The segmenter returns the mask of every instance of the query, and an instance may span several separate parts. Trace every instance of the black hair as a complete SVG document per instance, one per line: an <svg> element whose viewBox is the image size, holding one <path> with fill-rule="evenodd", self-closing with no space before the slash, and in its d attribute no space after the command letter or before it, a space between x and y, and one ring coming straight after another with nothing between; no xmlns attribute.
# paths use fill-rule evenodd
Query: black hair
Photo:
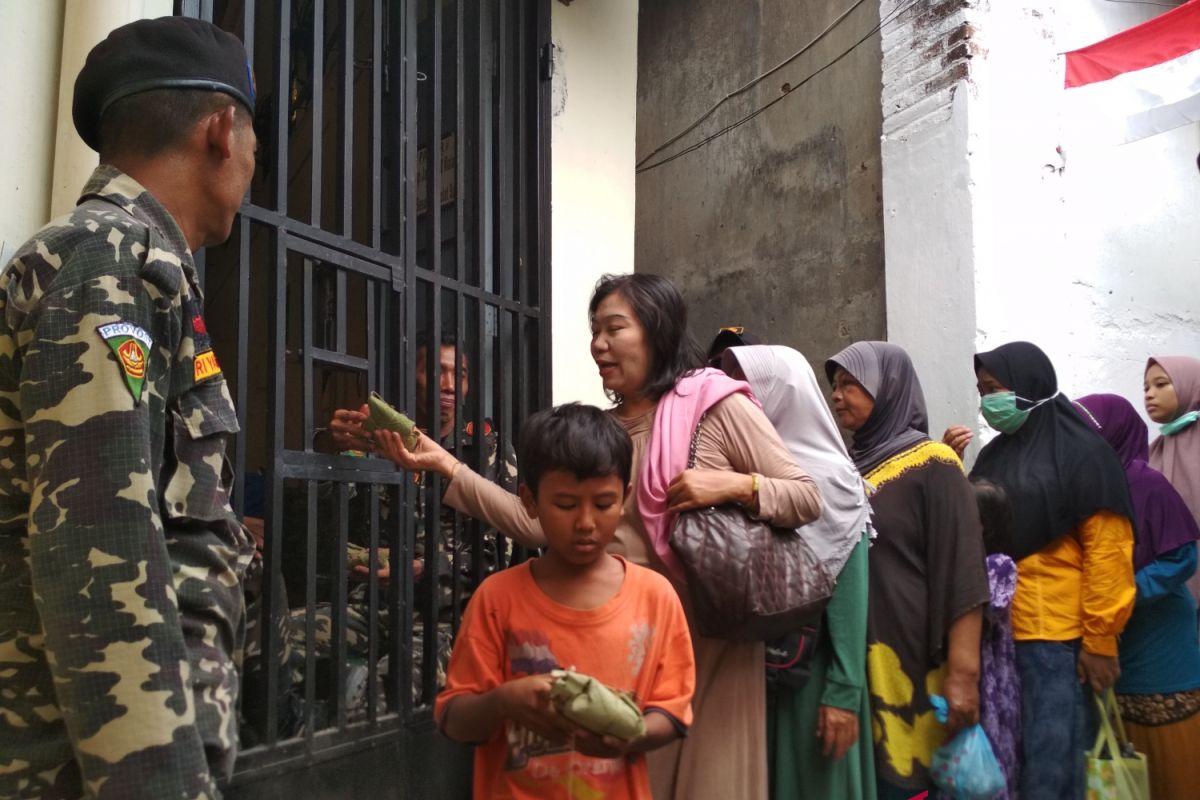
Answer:
<svg viewBox="0 0 1200 800"><path fill-rule="evenodd" d="M631 482L633 445L628 434L607 412L593 406L576 403L570 403L532 414L522 425L517 461L523 470L523 481L536 497L541 478L548 472L559 471L571 473L580 481L613 475L620 476L623 488Z"/></svg>
<svg viewBox="0 0 1200 800"><path fill-rule="evenodd" d="M987 553L1008 552L1011 540L1012 507L1007 494L1003 488L985 479L971 479L972 486L983 531L983 538Z"/></svg>
<svg viewBox="0 0 1200 800"><path fill-rule="evenodd" d="M688 330L686 303L676 286L665 277L646 273L603 275L595 286L589 305L589 320L593 320L600 304L615 292L628 302L644 329L651 356L649 373L642 395L655 401L672 389L681 378L704 365L704 352ZM620 403L623 399L619 394L610 393L610 399Z"/></svg>
<svg viewBox="0 0 1200 800"><path fill-rule="evenodd" d="M99 124L99 150L102 161L129 154L146 157L155 156L180 144L195 124L205 117L233 104L238 124L253 125L252 115L238 100L223 92L168 88L151 90L130 95L113 102L104 112Z"/></svg>

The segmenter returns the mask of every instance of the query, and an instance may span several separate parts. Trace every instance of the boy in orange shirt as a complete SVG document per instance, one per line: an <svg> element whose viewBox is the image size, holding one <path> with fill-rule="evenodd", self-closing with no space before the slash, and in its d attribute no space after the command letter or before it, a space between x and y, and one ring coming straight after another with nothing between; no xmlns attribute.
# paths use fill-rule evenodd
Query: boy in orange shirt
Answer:
<svg viewBox="0 0 1200 800"><path fill-rule="evenodd" d="M687 734L695 681L692 642L679 598L665 577L606 552L619 524L631 478L632 445L626 432L606 413L594 407L572 404L535 414L524 423L519 458L526 475L519 491L527 513L539 521L548 544L546 555L486 578L469 602L453 651L445 689L436 702L435 714L442 731L456 741L475 743L474 797L479 798L651 798L644 754ZM552 669L571 668L632 695L645 714L646 733L633 741L596 736L566 721L551 702Z"/></svg>

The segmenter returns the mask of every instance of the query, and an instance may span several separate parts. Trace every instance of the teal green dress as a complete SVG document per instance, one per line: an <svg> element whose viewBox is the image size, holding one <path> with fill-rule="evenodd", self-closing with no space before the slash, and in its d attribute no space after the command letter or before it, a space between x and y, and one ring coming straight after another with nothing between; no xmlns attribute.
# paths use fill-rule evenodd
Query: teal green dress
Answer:
<svg viewBox="0 0 1200 800"><path fill-rule="evenodd" d="M802 689L778 688L768 694L768 744L771 796L780 800L875 800L876 792L870 712L866 684L866 659L868 584L868 541L866 537L857 545L838 578L837 585L824 614L822 633L813 656L811 677ZM850 747L843 759L836 763L822 753L823 744L817 733L818 709L822 704L854 712L859 718L859 741Z"/></svg>

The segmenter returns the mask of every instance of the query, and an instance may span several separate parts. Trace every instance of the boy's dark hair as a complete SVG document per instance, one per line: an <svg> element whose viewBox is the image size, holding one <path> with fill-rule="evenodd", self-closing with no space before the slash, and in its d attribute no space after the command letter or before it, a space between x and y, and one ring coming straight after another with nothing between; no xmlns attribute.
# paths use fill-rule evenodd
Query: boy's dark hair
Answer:
<svg viewBox="0 0 1200 800"><path fill-rule="evenodd" d="M658 275L643 273L603 275L596 285L589 304L589 320L593 319L601 302L611 294L617 293L628 302L644 329L651 355L649 372L643 392L644 397L656 400L672 389L683 375L704 366L704 352L688 330L686 303L676 286L668 279ZM623 399L617 395L610 395L618 403Z"/></svg>
<svg viewBox="0 0 1200 800"><path fill-rule="evenodd" d="M625 487L631 480L633 446L629 435L609 414L594 406L571 403L532 414L522 425L518 456L524 475L523 481L536 497L541 479L547 472L556 471L571 473L580 481L617 474Z"/></svg>
<svg viewBox="0 0 1200 800"><path fill-rule="evenodd" d="M189 89L155 89L130 95L114 102L104 112L99 124L99 141L101 162L127 155L147 157L155 156L180 144L195 124L205 117L233 104L239 125L253 125L251 113L235 98L221 92Z"/></svg>
<svg viewBox="0 0 1200 800"><path fill-rule="evenodd" d="M973 479L972 483L983 532L983 537L986 553L1005 553L1009 551L1012 508L1007 495L1003 488L984 479Z"/></svg>

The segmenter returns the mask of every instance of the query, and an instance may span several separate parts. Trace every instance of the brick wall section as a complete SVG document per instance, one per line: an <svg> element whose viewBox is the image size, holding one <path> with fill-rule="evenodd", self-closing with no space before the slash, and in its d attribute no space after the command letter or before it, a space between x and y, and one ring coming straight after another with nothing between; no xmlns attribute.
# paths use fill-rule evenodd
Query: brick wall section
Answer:
<svg viewBox="0 0 1200 800"><path fill-rule="evenodd" d="M883 84L882 88L883 132L885 136L902 136L926 125L944 121L948 116L955 86L972 79L972 59L981 52L978 36L979 22L986 0L903 0L881 0L880 19L885 21L881 39Z"/></svg>

